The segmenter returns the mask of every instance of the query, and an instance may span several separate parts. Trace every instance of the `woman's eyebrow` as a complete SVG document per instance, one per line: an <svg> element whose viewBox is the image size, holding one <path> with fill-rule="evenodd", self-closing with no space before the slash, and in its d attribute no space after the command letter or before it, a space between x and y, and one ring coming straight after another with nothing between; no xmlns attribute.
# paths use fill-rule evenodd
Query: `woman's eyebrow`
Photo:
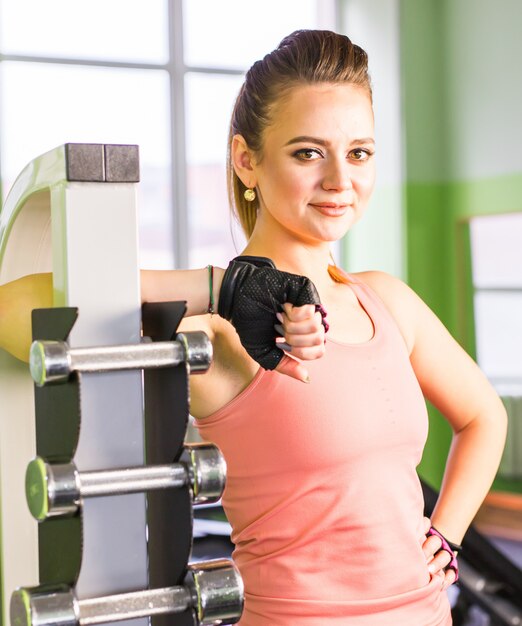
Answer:
<svg viewBox="0 0 522 626"><path fill-rule="evenodd" d="M327 146L329 142L319 138L310 136L298 136L291 139L284 145L289 145L297 143L314 143L323 146Z"/></svg>
<svg viewBox="0 0 522 626"><path fill-rule="evenodd" d="M323 139L317 137L309 136L298 136L289 140L285 145L286 146L291 145L297 143L312 143L323 146L328 146L329 142ZM351 142L351 145L362 144L375 144L375 140L371 137L362 138L356 139Z"/></svg>
<svg viewBox="0 0 522 626"><path fill-rule="evenodd" d="M375 140L371 137L366 137L368 138L363 138L357 139L352 142L352 144L370 144L375 145Z"/></svg>

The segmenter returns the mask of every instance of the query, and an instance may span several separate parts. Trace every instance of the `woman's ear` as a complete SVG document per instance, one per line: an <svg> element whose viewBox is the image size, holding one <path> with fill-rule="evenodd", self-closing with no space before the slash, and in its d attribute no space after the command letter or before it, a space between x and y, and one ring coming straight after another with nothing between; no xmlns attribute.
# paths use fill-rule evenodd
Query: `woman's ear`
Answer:
<svg viewBox="0 0 522 626"><path fill-rule="evenodd" d="M232 137L231 152L231 159L236 174L247 188L253 188L256 186L257 182L254 170L254 159L253 154L242 135L237 134Z"/></svg>

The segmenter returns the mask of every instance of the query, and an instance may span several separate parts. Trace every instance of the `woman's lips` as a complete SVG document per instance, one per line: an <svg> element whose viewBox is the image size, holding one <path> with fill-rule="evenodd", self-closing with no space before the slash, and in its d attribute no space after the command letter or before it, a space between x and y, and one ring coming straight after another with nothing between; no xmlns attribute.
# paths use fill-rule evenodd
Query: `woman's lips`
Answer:
<svg viewBox="0 0 522 626"><path fill-rule="evenodd" d="M346 204L324 203L310 203L310 205L324 215L332 217L338 217L344 215L350 206L351 205Z"/></svg>

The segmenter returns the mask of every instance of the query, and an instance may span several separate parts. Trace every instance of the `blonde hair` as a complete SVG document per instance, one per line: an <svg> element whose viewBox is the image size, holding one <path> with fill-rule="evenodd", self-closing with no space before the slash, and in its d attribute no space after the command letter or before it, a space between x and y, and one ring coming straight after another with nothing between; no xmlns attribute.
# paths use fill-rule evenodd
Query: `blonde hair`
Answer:
<svg viewBox="0 0 522 626"><path fill-rule="evenodd" d="M320 83L354 84L366 89L371 99L372 94L366 52L346 36L324 30L298 30L283 39L277 49L255 63L247 73L235 103L230 125L227 154L227 186L231 210L248 238L252 235L259 205L257 197L252 203L245 200L244 195L246 188L235 172L231 161L231 146L234 135L241 134L250 148L259 159L262 155L263 133L272 120L273 108L296 85Z"/></svg>

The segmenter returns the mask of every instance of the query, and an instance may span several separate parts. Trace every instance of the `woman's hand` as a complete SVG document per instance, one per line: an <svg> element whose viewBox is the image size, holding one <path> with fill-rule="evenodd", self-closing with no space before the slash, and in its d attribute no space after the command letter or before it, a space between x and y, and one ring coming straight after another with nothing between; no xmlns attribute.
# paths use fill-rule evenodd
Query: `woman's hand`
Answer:
<svg viewBox="0 0 522 626"><path fill-rule="evenodd" d="M275 330L281 335L275 340L278 347L290 353L291 356L286 355L276 367L276 371L290 376L304 382L311 382L305 366L296 359L305 360L312 360L322 357L325 352L325 328L323 324L323 319L320 312L316 310L315 306L310 304L299 306L294 306L289 303L284 303L282 313L277 313L277 317L280 323L275 326Z"/></svg>
<svg viewBox="0 0 522 626"><path fill-rule="evenodd" d="M321 304L318 292L310 279L305 276L279 271L269 258L254 256L240 256L231 261L225 272L219 293L218 310L219 315L230 322L236 330L243 346L251 357L267 370L276 370L308 383L308 375L304 368L299 369L297 360L288 357L276 342L278 321L283 325L279 332L287 333L284 325L292 323L287 339L292 350L296 350L295 357L311 358L309 349L321 343L318 338L316 328L316 319L311 310L318 313L327 332L326 312ZM310 334L314 335L310 344Z"/></svg>
<svg viewBox="0 0 522 626"><path fill-rule="evenodd" d="M429 536L424 541L422 546L424 554L428 563L428 570L432 576L441 573L444 577L442 585L442 590L446 589L455 582L456 574L453 569L447 569L444 573L444 568L451 562L451 555L445 550L441 550L442 543L440 538L436 536ZM424 516L424 531L426 535L431 526L431 520Z"/></svg>

